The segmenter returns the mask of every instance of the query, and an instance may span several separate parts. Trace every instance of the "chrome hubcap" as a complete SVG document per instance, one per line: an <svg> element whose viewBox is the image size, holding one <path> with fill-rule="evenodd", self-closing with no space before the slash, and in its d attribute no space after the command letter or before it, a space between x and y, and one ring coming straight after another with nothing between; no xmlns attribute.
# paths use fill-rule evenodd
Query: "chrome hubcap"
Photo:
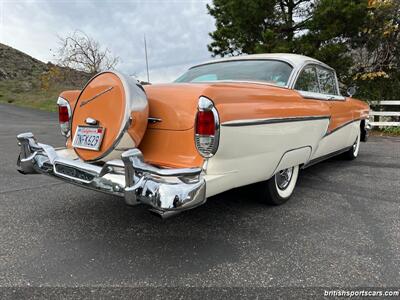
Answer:
<svg viewBox="0 0 400 300"><path fill-rule="evenodd" d="M279 171L275 176L275 180L278 188L282 190L286 189L288 186L292 178L294 167Z"/></svg>

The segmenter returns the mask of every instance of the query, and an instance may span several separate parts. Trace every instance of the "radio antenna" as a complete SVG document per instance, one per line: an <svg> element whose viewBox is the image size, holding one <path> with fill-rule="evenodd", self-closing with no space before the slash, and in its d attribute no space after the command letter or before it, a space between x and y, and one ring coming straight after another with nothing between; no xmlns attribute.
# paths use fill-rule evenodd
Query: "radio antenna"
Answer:
<svg viewBox="0 0 400 300"><path fill-rule="evenodd" d="M145 55L146 62L147 78L147 82L151 83L150 82L149 75L149 70L148 59L147 48L146 37L144 34L144 39Z"/></svg>

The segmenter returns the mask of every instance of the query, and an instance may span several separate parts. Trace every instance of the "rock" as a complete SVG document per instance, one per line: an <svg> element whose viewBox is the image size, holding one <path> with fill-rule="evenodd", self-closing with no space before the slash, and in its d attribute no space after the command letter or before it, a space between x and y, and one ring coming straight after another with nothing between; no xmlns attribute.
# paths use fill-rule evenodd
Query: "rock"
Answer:
<svg viewBox="0 0 400 300"><path fill-rule="evenodd" d="M9 77L5 70L1 68L0 69L0 80L4 80L9 78Z"/></svg>

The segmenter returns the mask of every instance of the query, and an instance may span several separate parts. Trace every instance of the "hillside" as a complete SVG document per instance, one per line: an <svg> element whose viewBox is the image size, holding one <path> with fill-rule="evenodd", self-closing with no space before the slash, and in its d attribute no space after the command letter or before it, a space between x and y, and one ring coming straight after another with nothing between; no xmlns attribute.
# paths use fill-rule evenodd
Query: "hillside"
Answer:
<svg viewBox="0 0 400 300"><path fill-rule="evenodd" d="M44 63L20 51L6 45L0 43L0 103L11 103L17 105L37 108L52 111L56 111L56 99L61 91L71 89L80 89L90 77L87 73L82 72L67 68L57 66L51 63Z"/></svg>

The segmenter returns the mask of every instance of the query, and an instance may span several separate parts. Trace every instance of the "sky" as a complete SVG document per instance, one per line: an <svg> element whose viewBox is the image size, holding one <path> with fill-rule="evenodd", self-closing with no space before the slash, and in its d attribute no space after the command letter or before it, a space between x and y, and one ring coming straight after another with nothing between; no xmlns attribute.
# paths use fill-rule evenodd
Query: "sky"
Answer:
<svg viewBox="0 0 400 300"><path fill-rule="evenodd" d="M66 36L79 29L96 40L103 46L109 48L113 54L121 58L116 69L130 75L134 74L141 80L146 80L146 71L143 36L146 34L151 82L169 82L175 79L189 67L210 59L212 54L207 50L207 44L211 41L208 33L214 31L214 20L207 12L206 5L211 0L150 0L144 1L130 0L0 0L0 42L22 51L44 62L55 61L53 54L58 45L57 36Z"/></svg>

